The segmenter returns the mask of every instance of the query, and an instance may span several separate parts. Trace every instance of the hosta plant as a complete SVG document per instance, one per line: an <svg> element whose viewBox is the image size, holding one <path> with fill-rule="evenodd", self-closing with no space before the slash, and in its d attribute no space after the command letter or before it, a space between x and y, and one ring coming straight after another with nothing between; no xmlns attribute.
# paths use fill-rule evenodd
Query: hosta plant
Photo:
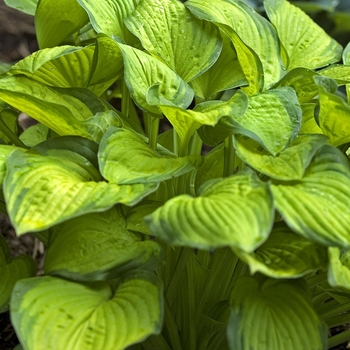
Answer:
<svg viewBox="0 0 350 350"><path fill-rule="evenodd" d="M18 235L32 234L46 245L44 276L37 277L35 262L27 256L12 258L6 241L0 236L0 303L2 311L10 310L11 320L24 350L160 349L164 350L197 349L322 350L350 339L349 330L330 338L328 329L350 321L350 171L348 157L350 138L350 48L343 48L299 9L285 0L264 0L267 20L243 2L231 0L60 0L6 0L9 5L34 15L40 50L13 65L3 66L0 78L0 152L1 208L9 217ZM21 111L39 122L23 131L16 123Z"/></svg>

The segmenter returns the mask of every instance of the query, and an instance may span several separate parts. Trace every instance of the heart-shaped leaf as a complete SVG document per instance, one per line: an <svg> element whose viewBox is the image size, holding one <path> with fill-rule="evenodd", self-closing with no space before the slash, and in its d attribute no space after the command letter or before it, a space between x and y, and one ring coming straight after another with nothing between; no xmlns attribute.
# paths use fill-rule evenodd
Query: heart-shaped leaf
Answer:
<svg viewBox="0 0 350 350"><path fill-rule="evenodd" d="M341 59L342 47L333 39L307 15L297 7L284 0L264 0L264 6L270 20L276 29L281 43L286 54L285 64L288 71L294 68L303 67L313 69L319 68L338 61Z"/></svg>
<svg viewBox="0 0 350 350"><path fill-rule="evenodd" d="M248 94L250 95L259 91L262 87L266 89L279 80L281 76L282 72L280 61L277 35L272 25L264 18L258 14L250 7L243 2L239 2L231 0L219 0L214 3L209 0L188 0L186 5L194 15L201 19L207 20L215 23L230 37L234 44L243 70L251 87ZM250 63L247 50L251 49L256 56L250 55ZM262 67L262 76L258 74ZM251 68L255 67L255 73ZM244 61L240 60L244 57Z"/></svg>
<svg viewBox="0 0 350 350"><path fill-rule="evenodd" d="M202 162L202 156L193 156L177 157L170 153L166 155L162 155L158 152L150 147L140 135L126 129L111 127L105 134L101 141L98 155L99 157L100 170L105 179L113 183L123 184L142 183L152 183L162 181L179 176L193 169Z"/></svg>
<svg viewBox="0 0 350 350"><path fill-rule="evenodd" d="M195 95L203 99L208 100L214 99L216 93L248 84L242 69L235 50L232 46L232 43L228 36L222 33L222 40L223 44L221 53L215 64L198 77L190 81L190 84L194 91Z"/></svg>
<svg viewBox="0 0 350 350"><path fill-rule="evenodd" d="M188 82L205 71L215 63L221 51L221 42L218 28L209 22L200 20L194 17L190 11L178 0L145 0L140 2L135 11L127 18L125 23L131 32L139 38L144 48L150 53L160 58L184 80Z"/></svg>
<svg viewBox="0 0 350 350"><path fill-rule="evenodd" d="M76 0L62 0L58 2L49 0L40 0L36 9L35 16L35 22L36 32L39 48L44 48L57 46L70 35L76 32L88 23L88 17Z"/></svg>
<svg viewBox="0 0 350 350"><path fill-rule="evenodd" d="M136 203L148 194L154 191L157 186L153 184L138 184L121 186L104 182L95 182L89 169L84 166L83 157L68 151L62 154L62 150L57 154L45 156L29 152L16 151L8 157L6 164L7 171L4 183L4 193L10 218L18 234L43 230L64 221L87 213L105 211L117 203L132 205ZM86 158L85 162L90 168L90 163ZM70 158L66 158L68 154Z"/></svg>
<svg viewBox="0 0 350 350"><path fill-rule="evenodd" d="M317 271L321 268L326 268L328 260L327 253L327 248L319 244L311 242L311 241L293 233L288 227L280 225L276 227L271 233L267 241L250 254L234 249L235 253L250 267L251 274L258 272L270 277L277 278L297 278L305 275L313 271Z"/></svg>
<svg viewBox="0 0 350 350"><path fill-rule="evenodd" d="M324 134L329 137L330 143L336 146L339 146L350 141L350 136L347 131L350 127L350 107L343 98L336 93L337 85L334 80L324 77L315 77L315 80L319 88L319 98L320 108L318 118L320 127Z"/></svg>
<svg viewBox="0 0 350 350"><path fill-rule="evenodd" d="M36 263L30 256L26 255L21 255L13 259L10 254L10 249L8 244L5 238L0 234L0 277L1 275L0 284L0 313L5 311L9 308L10 297L14 286L18 280L30 277L35 276L37 269Z"/></svg>
<svg viewBox="0 0 350 350"><path fill-rule="evenodd" d="M129 32L124 23L124 19L130 15L135 10L139 0L109 0L101 2L97 2L89 0L78 0L77 2L81 5L88 15L92 26L97 33L105 34L110 37L118 37L128 44L135 44L137 41L135 37Z"/></svg>
<svg viewBox="0 0 350 350"><path fill-rule="evenodd" d="M107 282L96 282L81 284L58 278L47 276L22 280L16 285L11 302L11 317L19 339L26 349L42 350L57 347L57 343L62 348L69 350L76 350L111 349L122 350L135 343L140 342L152 334L157 334L161 331L162 319L162 296L160 283L153 272L139 270L127 274L114 286Z"/></svg>
<svg viewBox="0 0 350 350"><path fill-rule="evenodd" d="M227 245L237 247L247 252L251 252L264 242L268 237L273 221L273 213L272 200L266 183L260 182L252 171L248 171L226 178L221 178L209 181L201 188L199 197L195 198L188 195L181 195L170 200L145 219L152 233L168 244L193 247L201 249L209 249Z"/></svg>
<svg viewBox="0 0 350 350"><path fill-rule="evenodd" d="M322 146L327 143L327 138L322 135L301 135L293 141L291 145L276 156L270 154L257 143L250 139L244 136L237 136L234 141L234 145L239 158L255 169L272 178L286 181L297 180L301 180L306 169L317 150Z"/></svg>
<svg viewBox="0 0 350 350"><path fill-rule="evenodd" d="M119 44L122 50L124 61L125 73L125 80L131 95L137 105L144 110L157 114L161 114L158 107L150 105L147 100L147 96L150 89L154 87L158 87L157 91L160 96L174 105L183 108L187 108L193 100L194 94L191 88L184 80L165 64L158 59L142 51L126 45Z"/></svg>
<svg viewBox="0 0 350 350"><path fill-rule="evenodd" d="M48 248L45 259L44 269L46 274L57 275L76 280L86 281L111 279L120 276L123 272L140 267L155 270L162 262L162 255L160 246L152 240L140 241L125 228L126 224L125 218L114 208L106 212L100 213L94 213L70 220L55 226L50 229Z"/></svg>
<svg viewBox="0 0 350 350"><path fill-rule="evenodd" d="M294 231L308 239L326 245L343 246L341 247L350 248L350 228L348 224L350 217L350 173L348 161L339 150L329 145L325 145L319 149L302 179L297 182L276 182L271 185L271 189L273 193L275 206L284 218L287 223Z"/></svg>
<svg viewBox="0 0 350 350"><path fill-rule="evenodd" d="M275 156L282 151L295 139L299 132L302 120L301 109L294 90L288 87L283 87L250 97L248 108L245 114L241 117L230 116L222 119L221 122L235 133L243 134L253 139L258 142L268 151Z"/></svg>
<svg viewBox="0 0 350 350"><path fill-rule="evenodd" d="M245 276L237 281L232 291L230 299L232 310L231 316L228 322L227 331L228 341L231 349L240 350L252 349L267 350L275 349L284 350L299 350L327 349L327 327L322 322L312 306L307 285L302 279L282 281L273 279L261 279Z"/></svg>

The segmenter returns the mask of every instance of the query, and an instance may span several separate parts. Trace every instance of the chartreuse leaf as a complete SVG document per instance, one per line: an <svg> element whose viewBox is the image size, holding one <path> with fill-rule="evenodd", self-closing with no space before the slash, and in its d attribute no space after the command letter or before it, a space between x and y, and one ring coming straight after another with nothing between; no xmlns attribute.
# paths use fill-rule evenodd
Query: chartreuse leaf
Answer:
<svg viewBox="0 0 350 350"><path fill-rule="evenodd" d="M207 0L189 0L185 4L196 17L213 22L221 28L230 38L233 42L244 73L250 86L249 91L249 95L259 92L262 88L266 89L279 80L281 76L281 68L277 35L271 24L265 19L244 3L231 0L219 0L214 2Z"/></svg>
<svg viewBox="0 0 350 350"><path fill-rule="evenodd" d="M45 125L38 123L36 124L31 126L22 133L19 138L27 147L33 147L38 144L45 141L47 139L49 130Z"/></svg>
<svg viewBox="0 0 350 350"><path fill-rule="evenodd" d="M237 118L243 116L248 107L248 97L242 92L238 90L229 101L210 101L199 104L192 110L184 110L178 107L170 106L160 106L161 110L170 122L175 130L180 139L181 143L188 144L190 139L198 128L203 125L214 126L222 116L233 116Z"/></svg>
<svg viewBox="0 0 350 350"><path fill-rule="evenodd" d="M300 131L300 134L323 134L322 130L321 129L317 123L315 118L316 110L316 103L306 103L301 105L302 111L302 123Z"/></svg>
<svg viewBox="0 0 350 350"><path fill-rule="evenodd" d="M98 157L99 157L100 170L104 178L113 183L123 184L142 183L149 183L163 181L183 174L193 169L200 164L202 160L202 156L193 156L177 157L173 154L162 155L147 144L143 138L134 132L126 129L111 127L105 134L101 140Z"/></svg>
<svg viewBox="0 0 350 350"><path fill-rule="evenodd" d="M347 131L350 126L350 107L342 97L336 94L337 86L336 82L334 80L324 77L315 77L315 81L319 88L319 100L320 108L318 118L319 124L322 131L329 139L330 143L335 146L339 146L350 141L350 136Z"/></svg>
<svg viewBox="0 0 350 350"><path fill-rule="evenodd" d="M88 281L113 279L117 277L123 272L140 267L150 269L156 269L162 262L162 255L160 246L152 240L143 241L137 240L135 236L125 228L126 224L125 218L114 207L106 212L86 215L66 221L50 229L50 233L44 268L46 274L57 275L76 280Z"/></svg>
<svg viewBox="0 0 350 350"><path fill-rule="evenodd" d="M307 103L309 102L318 95L318 88L314 80L314 76L318 74L311 70L305 68L299 67L301 68L295 68L288 72L275 86L276 87L284 86L288 86L292 87L295 91L297 95L298 99L300 103Z"/></svg>
<svg viewBox="0 0 350 350"><path fill-rule="evenodd" d="M288 71L298 67L303 67L313 69L319 68L338 61L341 59L342 47L333 39L307 15L297 7L284 0L264 0L265 9L270 20L276 29L281 43L286 54L285 61L286 68Z"/></svg>
<svg viewBox="0 0 350 350"><path fill-rule="evenodd" d="M39 0L35 15L35 22L36 32L39 48L44 48L57 46L70 35L76 32L88 23L88 17L76 0L62 0L58 2L49 0Z"/></svg>
<svg viewBox="0 0 350 350"><path fill-rule="evenodd" d="M327 138L322 135L300 135L292 142L290 146L282 151L275 157L262 148L259 144L244 136L237 136L234 141L234 145L238 156L246 163L258 171L272 178L286 181L297 180L301 180L307 167L318 149L322 146L327 143Z"/></svg>
<svg viewBox="0 0 350 350"><path fill-rule="evenodd" d="M43 49L36 52L15 64L9 73L14 75L23 74L45 85L61 87L77 87L88 88L99 96L116 80L122 76L123 72L123 61L121 52L117 43L113 40L105 36L99 36L96 41L95 45L83 47L63 46L51 48Z"/></svg>
<svg viewBox="0 0 350 350"><path fill-rule="evenodd" d="M85 158L68 150L64 152L62 151L44 156L31 152L25 153L20 151L16 151L8 157L6 164L7 171L4 183L4 193L10 218L18 234L22 234L26 232L41 231L61 222L87 213L105 211L117 203L131 205L135 204L145 196L156 189L156 184L138 184L121 186L104 182L96 182L92 180L94 174L91 168L91 163ZM83 165L84 158L87 165Z"/></svg>
<svg viewBox="0 0 350 350"><path fill-rule="evenodd" d="M85 119L84 117L92 114L90 110L78 100L71 96L66 99L64 95L47 86L23 76L9 76L0 79L0 98L7 103L24 112L61 135L68 134L77 134L89 138L90 136L80 127L79 122Z"/></svg>
<svg viewBox="0 0 350 350"><path fill-rule="evenodd" d="M14 8L30 15L35 15L36 8L37 6L38 0L4 0L5 4L10 7Z"/></svg>
<svg viewBox="0 0 350 350"><path fill-rule="evenodd" d="M123 44L119 44L122 50L124 61L125 73L125 80L132 97L137 105L144 110L160 115L160 109L156 106L152 106L147 103L147 95L149 90L153 87L158 86L158 94L175 105L182 108L187 108L193 100L194 94L189 85L178 75L165 64L156 58L142 51Z"/></svg>
<svg viewBox="0 0 350 350"><path fill-rule="evenodd" d="M14 151L19 149L18 147L9 145L0 145L0 185L2 185L6 172L6 161L10 154Z"/></svg>
<svg viewBox="0 0 350 350"><path fill-rule="evenodd" d="M301 109L295 92L292 88L286 87L280 87L280 88L268 91L249 98L249 104L246 113L241 117L230 116L222 119L222 123L234 132L248 136L258 142L273 155L276 155L287 147L289 143L293 141L299 132L301 123Z"/></svg>
<svg viewBox="0 0 350 350"><path fill-rule="evenodd" d="M350 250L342 250L337 247L328 247L329 260L328 275L328 280L329 284L333 287L337 287L346 288L348 291L350 288Z"/></svg>
<svg viewBox="0 0 350 350"><path fill-rule="evenodd" d="M273 217L272 199L266 183L261 183L252 171L247 170L231 177L212 180L202 186L199 197L195 198L188 195L182 195L169 200L152 214L144 218L152 233L168 244L193 247L201 249L209 249L227 245L235 247L247 252L251 252L264 242L267 238L272 225Z"/></svg>
<svg viewBox="0 0 350 350"><path fill-rule="evenodd" d="M105 34L110 37L116 37L120 38L126 43L131 45L137 42L135 37L129 32L124 23L124 19L134 12L139 0L111 0L103 1L102 3L89 0L78 0L78 2L88 14L91 24L96 32L99 33Z"/></svg>
<svg viewBox="0 0 350 350"><path fill-rule="evenodd" d="M142 0L134 12L126 19L125 23L131 32L140 39L143 47L151 54L159 57L184 80L188 82L205 71L214 64L220 53L222 44L218 28L209 22L200 20L193 16L191 12L178 0Z"/></svg>
<svg viewBox="0 0 350 350"><path fill-rule="evenodd" d="M350 65L336 64L335 64L318 71L319 74L335 80L336 81L338 85L344 85L350 83Z"/></svg>
<svg viewBox="0 0 350 350"><path fill-rule="evenodd" d="M58 343L61 349L74 350L112 349L121 350L132 344L140 342L152 334L160 333L163 318L162 311L163 305L161 285L155 274L148 271L136 270L120 278L115 289L110 283L104 281L81 284L49 276L22 280L16 285L11 302L11 309L12 321L22 344L27 349L43 350L57 347Z"/></svg>
<svg viewBox="0 0 350 350"><path fill-rule="evenodd" d="M244 276L237 281L232 291L230 299L231 307L231 314L227 328L227 333L230 349L241 350L269 350L273 349L286 350L318 350L327 348L327 328L322 322L312 307L307 285L302 279L285 281Z"/></svg>
<svg viewBox="0 0 350 350"><path fill-rule="evenodd" d="M222 31L222 50L218 59L210 68L198 77L190 81L190 84L194 91L195 95L203 99L208 100L214 98L217 93L223 91L248 84L242 69L235 50L234 51L231 40Z"/></svg>
<svg viewBox="0 0 350 350"><path fill-rule="evenodd" d="M11 294L14 286L17 281L21 279L30 277L35 276L37 269L36 262L29 256L25 255L21 255L13 259L10 254L10 249L7 242L5 238L0 234L0 277L1 275L0 284L0 313L8 310L9 303Z"/></svg>
<svg viewBox="0 0 350 350"><path fill-rule="evenodd" d="M319 149L303 177L299 182L276 182L272 183L271 188L274 198L274 202L277 209L284 218L287 223L294 231L308 239L327 245L341 246L346 248L350 247L350 226L347 224L350 219L350 174L348 161L338 149L328 145L325 145Z"/></svg>
<svg viewBox="0 0 350 350"><path fill-rule="evenodd" d="M273 229L267 241L257 248L254 252L250 254L234 249L235 253L250 267L251 274L258 272L270 277L277 278L298 278L323 267L325 268L328 261L327 252L327 248L319 244L313 242L292 232L287 226L281 225Z"/></svg>

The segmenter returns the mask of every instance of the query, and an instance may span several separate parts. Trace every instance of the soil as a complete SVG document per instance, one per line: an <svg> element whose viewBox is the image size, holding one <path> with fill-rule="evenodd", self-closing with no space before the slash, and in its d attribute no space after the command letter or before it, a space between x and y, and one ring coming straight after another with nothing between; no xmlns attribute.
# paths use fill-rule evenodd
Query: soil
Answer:
<svg viewBox="0 0 350 350"><path fill-rule="evenodd" d="M3 0L0 0L0 62L13 63L27 56L32 52L37 51L37 45L33 17L12 9L5 5ZM10 246L11 252L14 257L23 254L31 255L37 261L39 269L39 276L43 273L42 269L43 265L44 251L44 246L39 241L29 234L17 237L13 228L8 218L0 213L0 232L7 240ZM14 330L11 324L9 312L0 314L0 350L11 350L18 344L18 340ZM346 350L350 349L350 345L346 343L339 346L332 348L332 350ZM344 329L344 327L336 327L331 334L336 334Z"/></svg>

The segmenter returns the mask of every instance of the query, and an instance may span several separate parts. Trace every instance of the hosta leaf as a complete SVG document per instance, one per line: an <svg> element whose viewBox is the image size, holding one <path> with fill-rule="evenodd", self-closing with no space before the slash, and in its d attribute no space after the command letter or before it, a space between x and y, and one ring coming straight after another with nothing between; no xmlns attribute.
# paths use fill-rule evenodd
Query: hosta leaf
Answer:
<svg viewBox="0 0 350 350"><path fill-rule="evenodd" d="M76 0L62 0L58 2L49 0L39 0L35 15L35 22L36 32L39 48L44 48L57 46L70 35L76 32L88 23L88 17Z"/></svg>
<svg viewBox="0 0 350 350"><path fill-rule="evenodd" d="M314 76L318 74L311 70L305 68L299 67L301 68L296 68L287 73L275 86L276 87L284 86L288 86L292 87L295 91L297 95L298 99L300 103L305 103L309 102L318 95L318 88L314 80Z"/></svg>
<svg viewBox="0 0 350 350"><path fill-rule="evenodd" d="M318 150L315 157L306 171L302 180L297 182L273 183L271 187L273 193L275 205L287 223L294 231L308 239L322 244L346 247L350 247L350 228L348 224L350 217L350 174L348 161L339 150L329 145L326 145Z"/></svg>
<svg viewBox="0 0 350 350"><path fill-rule="evenodd" d="M18 147L9 145L0 145L0 185L2 185L6 172L6 161L10 154L14 151L19 149Z"/></svg>
<svg viewBox="0 0 350 350"><path fill-rule="evenodd" d="M231 317L228 322L227 333L230 348L237 350L269 350L273 349L286 350L318 350L327 348L327 328L322 322L312 307L308 292L308 288L303 280L282 281L273 279L261 279L260 283L256 278L246 276L240 278L232 291L230 300L232 307Z"/></svg>
<svg viewBox="0 0 350 350"><path fill-rule="evenodd" d="M190 84L194 91L195 95L206 100L212 99L219 92L248 84L242 69L235 50L232 46L232 43L228 36L221 32L223 45L220 55L216 62L206 71L198 77L190 81Z"/></svg>
<svg viewBox="0 0 350 350"><path fill-rule="evenodd" d="M115 289L107 282L98 282L86 284L80 284L57 278L47 276L23 280L16 285L11 302L12 321L22 344L28 349L42 350L52 348L57 348L58 343L61 349L74 350L112 349L121 350L132 344L140 342L152 334L159 334L162 323L162 298L160 284L154 273L137 270L121 279Z"/></svg>
<svg viewBox="0 0 350 350"><path fill-rule="evenodd" d="M306 103L301 105L302 111L302 126L301 124L300 134L323 134L322 130L321 129L317 123L315 117L316 107L316 103Z"/></svg>
<svg viewBox="0 0 350 350"><path fill-rule="evenodd" d="M250 92L258 92L262 86L266 89L281 78L281 68L279 54L278 40L275 30L269 22L244 3L231 0L219 0L214 2L207 0L189 0L185 4L196 17L213 22L228 34L234 44L243 70L250 85L255 86ZM255 55L250 54L250 65L255 68L256 73L251 70L248 64L247 48L252 50ZM262 76L257 75L262 68ZM240 60L244 57L244 63Z"/></svg>
<svg viewBox="0 0 350 350"><path fill-rule="evenodd" d="M315 77L315 80L319 87L319 99L320 107L318 119L320 127L324 134L329 137L330 143L336 146L339 146L350 141L350 136L347 131L350 126L350 107L343 98L335 93L337 86L337 84L331 79L323 77Z"/></svg>
<svg viewBox="0 0 350 350"><path fill-rule="evenodd" d="M285 64L288 71L294 68L303 67L313 69L319 68L338 61L341 59L342 47L333 39L309 17L297 7L284 0L264 0L264 6L269 18L277 30L279 39L286 53L286 57Z"/></svg>
<svg viewBox="0 0 350 350"><path fill-rule="evenodd" d="M245 163L262 173L272 178L286 181L299 180L303 177L305 170L318 149L322 146L327 143L327 138L322 135L301 135L293 141L291 145L276 156L271 155L258 144L247 137L241 136L236 137L234 141L235 148L238 155Z"/></svg>
<svg viewBox="0 0 350 350"><path fill-rule="evenodd" d="M131 205L135 204L145 196L156 189L156 184L140 184L120 186L103 182L94 182L88 170L79 164L81 157L76 156L77 165L72 159L65 159L66 152L61 156L43 156L31 152L25 153L16 150L7 160L7 171L4 183L4 193L10 218L18 234L22 234L26 232L43 230L61 222L87 213L105 211L117 203Z"/></svg>
<svg viewBox="0 0 350 350"><path fill-rule="evenodd" d="M275 278L297 278L305 275L310 272L325 268L328 261L327 252L327 248L295 234L287 226L277 226L271 233L267 241L250 254L238 251L236 248L235 252L243 261L249 265L252 274L259 272L267 276Z"/></svg>
<svg viewBox="0 0 350 350"><path fill-rule="evenodd" d="M252 171L248 171L226 178L209 181L203 186L199 197L195 198L188 195L181 195L170 200L145 219L152 233L168 244L193 247L201 249L209 249L227 245L236 247L250 253L267 239L273 220L272 200L266 184L259 181Z"/></svg>
<svg viewBox="0 0 350 350"><path fill-rule="evenodd" d="M91 24L96 32L99 33L105 34L110 37L118 37L128 44L132 44L136 42L134 37L128 30L124 24L124 19L130 15L135 9L139 1L140 0L107 0L102 2L98 2L90 0L78 0L78 2L88 14Z"/></svg>
<svg viewBox="0 0 350 350"><path fill-rule="evenodd" d="M126 228L131 231L145 234L149 235L150 233L148 228L144 220L144 217L154 212L158 208L163 204L161 202L149 201L143 201L135 206L131 207L128 212L126 216Z"/></svg>
<svg viewBox="0 0 350 350"><path fill-rule="evenodd" d="M50 231L50 237L45 259L44 269L46 274L57 275L76 280L88 281L113 279L120 276L123 272L140 267L150 269L156 269L162 261L161 247L155 242L150 240L144 241L137 240L125 227L126 223L125 218L113 207L108 212L94 213L70 220L55 226Z"/></svg>
<svg viewBox="0 0 350 350"><path fill-rule="evenodd" d="M10 250L7 242L5 238L0 234L0 277L1 275L0 284L0 313L6 311L8 308L11 294L14 286L17 281L21 279L31 277L36 275L37 269L36 262L29 256L25 255L21 255L13 259L10 254Z"/></svg>
<svg viewBox="0 0 350 350"><path fill-rule="evenodd" d="M222 116L233 116L237 118L243 116L248 107L248 98L243 92L239 91L228 101L210 101L199 104L192 110L184 110L178 107L170 106L160 106L160 108L172 125L180 139L182 144L186 144L189 142L190 138L200 126L205 125L214 126Z"/></svg>
<svg viewBox="0 0 350 350"><path fill-rule="evenodd" d="M23 132L20 136L20 140L28 147L33 147L38 144L46 140L48 136L49 129L45 125L38 123L36 124L31 126Z"/></svg>
<svg viewBox="0 0 350 350"><path fill-rule="evenodd" d="M158 94L178 107L187 108L192 101L194 94L189 85L177 74L161 61L142 51L126 45L119 44L122 50L124 60L125 74L125 80L132 97L136 103L141 108L156 114L160 114L158 106L152 106L147 103L147 96L148 92L153 86L158 86Z"/></svg>
<svg viewBox="0 0 350 350"><path fill-rule="evenodd" d="M212 66L219 56L221 49L221 40L218 28L211 23L197 19L192 14L179 0L142 0L133 13L133 14L127 18L125 23L131 32L139 38L144 48L151 54L159 57L184 80L188 82Z"/></svg>
<svg viewBox="0 0 350 350"><path fill-rule="evenodd" d="M336 247L329 247L328 250L329 257L328 280L329 284L333 287L337 287L346 288L348 291L350 288L350 251L348 250L343 251Z"/></svg>
<svg viewBox="0 0 350 350"><path fill-rule="evenodd" d="M12 76L0 78L0 99L29 115L43 124L49 127L60 135L69 134L77 134L89 138L90 136L80 127L79 122L85 119L84 117L88 115L92 115L91 111L77 99L70 96L67 102L66 96L58 92L51 88L23 76Z"/></svg>
<svg viewBox="0 0 350 350"><path fill-rule="evenodd" d="M195 156L177 157L173 154L167 155L161 155L147 144L144 139L134 132L121 128L111 127L105 134L101 141L99 152L99 158L100 170L105 179L113 183L123 184L142 183L149 183L162 181L184 174L200 164L202 160L202 156Z"/></svg>
<svg viewBox="0 0 350 350"><path fill-rule="evenodd" d="M37 6L38 0L4 0L5 4L10 7L14 8L30 15L35 15L36 8Z"/></svg>
<svg viewBox="0 0 350 350"><path fill-rule="evenodd" d="M104 36L99 36L96 41L95 45L83 47L63 46L39 50L31 55L20 61L12 67L10 73L16 75L23 74L45 85L61 87L77 87L88 88L99 96L116 80L122 76L123 72L123 61L121 52L117 43L113 40Z"/></svg>
<svg viewBox="0 0 350 350"><path fill-rule="evenodd" d="M350 65L336 64L337 65L332 65L326 68L319 71L317 72L321 75L333 79L337 82L338 85L344 85L350 83Z"/></svg>
<svg viewBox="0 0 350 350"><path fill-rule="evenodd" d="M284 149L291 142L295 139L299 132L301 123L301 109L294 90L288 87L283 87L250 97L247 112L241 117L235 118L235 116L228 118L223 118L222 122L236 133L242 134L248 136L261 144L267 150L272 154L276 155Z"/></svg>

